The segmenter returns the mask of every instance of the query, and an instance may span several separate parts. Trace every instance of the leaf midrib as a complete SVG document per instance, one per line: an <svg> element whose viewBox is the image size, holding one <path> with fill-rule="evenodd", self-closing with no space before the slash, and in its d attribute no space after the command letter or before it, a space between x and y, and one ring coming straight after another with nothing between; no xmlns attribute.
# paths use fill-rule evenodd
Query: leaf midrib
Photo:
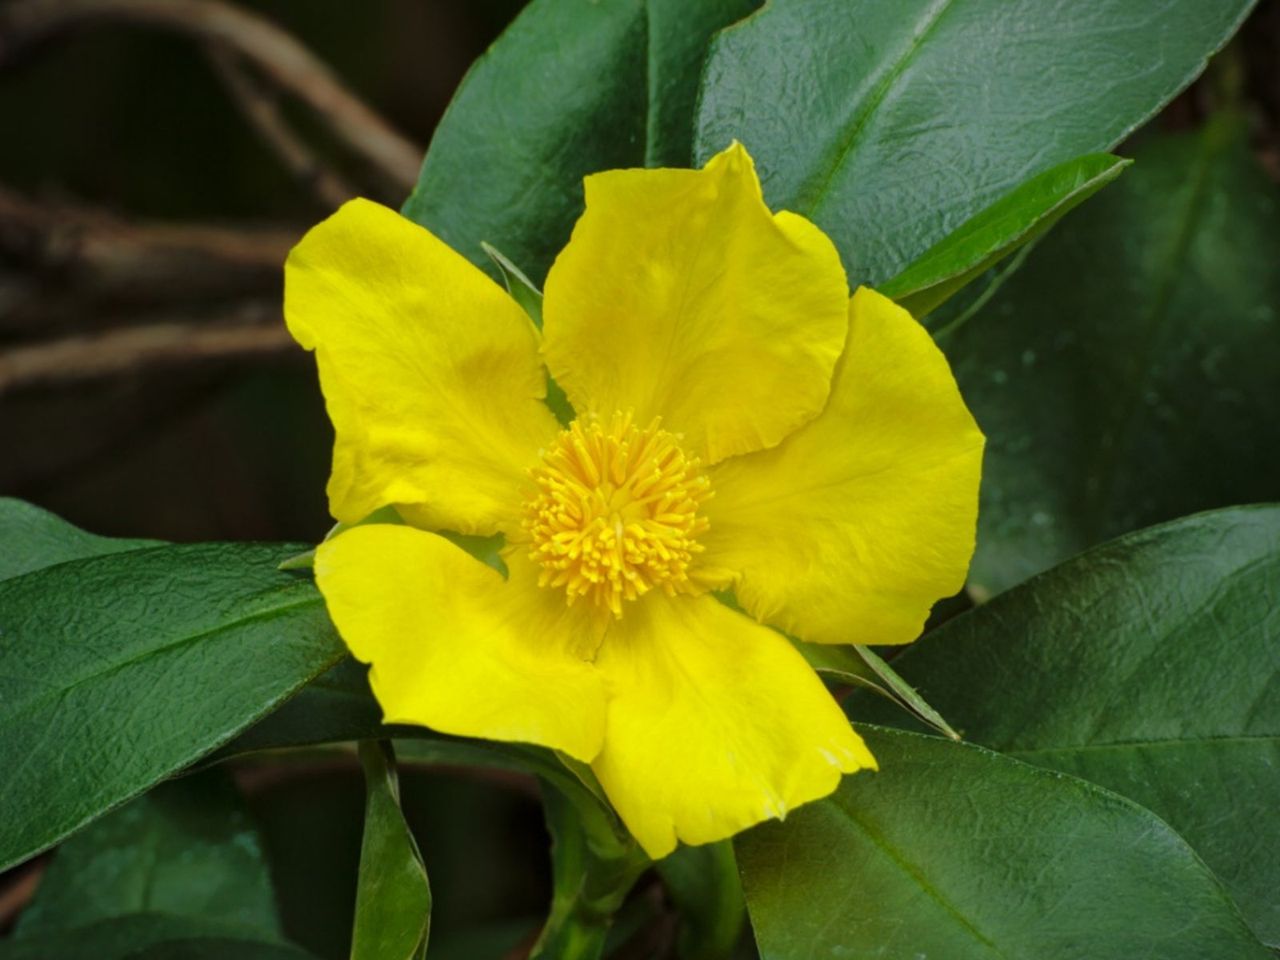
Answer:
<svg viewBox="0 0 1280 960"><path fill-rule="evenodd" d="M161 655L228 630L236 629L255 622L274 619L296 609L321 603L323 599L317 594L296 601L262 609L246 616L180 637L162 645L144 650L135 655L89 674L78 677L66 685L48 688L39 696L20 702L11 710L0 716L0 730L8 730L14 725L12 721L29 713L34 709L50 701L69 695L77 689L120 671L149 658Z"/></svg>
<svg viewBox="0 0 1280 960"><path fill-rule="evenodd" d="M1230 745L1262 743L1273 743L1280 746L1280 734L1263 734L1259 735L1216 736L1119 741L1023 749L1019 748L1007 748L1000 751L1005 755L1019 758L1066 753L1086 753L1096 751L1115 751L1148 748L1173 748L1202 746L1211 744Z"/></svg>
<svg viewBox="0 0 1280 960"><path fill-rule="evenodd" d="M856 105L843 138L836 141L835 154L823 169L819 168L796 193L795 210L812 217L821 209L831 191L837 174L842 170L878 108L897 81L914 59L922 45L930 37L945 13L951 8L955 0L934 0L917 25L908 44L880 75L872 79L874 86L859 111Z"/></svg>
<svg viewBox="0 0 1280 960"><path fill-rule="evenodd" d="M975 925L930 882L922 870L909 860L878 831L862 819L837 795L835 805L849 823L860 831L902 872L907 875L916 886L932 900L968 934L1003 960L1008 960L997 944L980 931Z"/></svg>

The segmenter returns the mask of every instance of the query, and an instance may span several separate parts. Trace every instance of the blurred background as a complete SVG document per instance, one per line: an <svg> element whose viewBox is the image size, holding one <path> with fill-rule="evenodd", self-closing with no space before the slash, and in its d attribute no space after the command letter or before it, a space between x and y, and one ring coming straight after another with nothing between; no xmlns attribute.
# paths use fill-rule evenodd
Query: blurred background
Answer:
<svg viewBox="0 0 1280 960"><path fill-rule="evenodd" d="M98 533L180 540L223 539L316 540L329 528L323 493L331 438L309 358L279 335L280 266L291 244L346 193L372 196L397 207L408 190L316 120L316 113L233 61L219 59L177 22L104 15L28 43L0 40L0 451L0 493L28 499ZM241 4L294 36L421 155L461 76L522 5L514 0L365 0L259 0ZM253 119L265 110L269 129L296 137L296 159ZM299 82L314 92L320 80L304 73Z"/></svg>
<svg viewBox="0 0 1280 960"><path fill-rule="evenodd" d="M237 7L263 19L185 23L159 0L114 13L109 0L93 15L55 26L5 19L14 2L0 0L0 495L23 497L99 534L184 541L226 539L317 541L329 527L324 495L331 438L311 360L285 336L280 319L281 263L297 237L349 195L364 194L398 207L407 191L404 155L418 159L468 66L520 10L518 0L243 0ZM545 840L532 783L510 777L418 770L406 775L405 806L420 837L435 893L432 957L500 956L536 928L547 894ZM346 955L364 791L357 765L342 761L240 771L240 786L261 829L289 934L324 957ZM1227 68L1211 72L1169 106L1151 127L1169 132L1197 128L1212 111L1225 82L1248 104L1251 151L1273 183L1280 182L1280 0L1263 0L1227 54ZM30 895L32 869L0 886L0 933ZM320 122L316 103L331 106L339 122ZM300 47L316 59L290 59Z"/></svg>

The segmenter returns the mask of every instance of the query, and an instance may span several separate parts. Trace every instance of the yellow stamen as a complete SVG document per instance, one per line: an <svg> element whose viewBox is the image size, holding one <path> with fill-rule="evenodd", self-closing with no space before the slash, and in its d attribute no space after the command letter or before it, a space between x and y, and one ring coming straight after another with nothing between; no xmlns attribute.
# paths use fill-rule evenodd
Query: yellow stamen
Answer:
<svg viewBox="0 0 1280 960"><path fill-rule="evenodd" d="M702 550L696 538L709 528L707 519L698 515L699 506L712 495L697 459L687 457L678 445L678 437L660 428L659 418L640 430L629 413L616 413L606 427L599 420L577 421L562 432L531 473L537 490L526 503L523 527L531 539L531 557L541 565L540 586L565 589L568 604L583 596L621 618L623 600L634 600L658 586L670 595L691 590L689 567L694 555Z"/></svg>

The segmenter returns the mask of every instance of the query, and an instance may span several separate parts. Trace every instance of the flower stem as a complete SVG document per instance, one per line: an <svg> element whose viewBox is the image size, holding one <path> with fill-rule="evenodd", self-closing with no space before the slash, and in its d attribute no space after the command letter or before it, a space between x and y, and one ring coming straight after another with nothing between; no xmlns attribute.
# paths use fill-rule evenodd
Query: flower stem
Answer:
<svg viewBox="0 0 1280 960"><path fill-rule="evenodd" d="M651 863L613 815L587 789L566 791L543 780L544 809L552 841L553 898L547 922L531 953L530 960L597 960L601 957L614 917L637 879Z"/></svg>

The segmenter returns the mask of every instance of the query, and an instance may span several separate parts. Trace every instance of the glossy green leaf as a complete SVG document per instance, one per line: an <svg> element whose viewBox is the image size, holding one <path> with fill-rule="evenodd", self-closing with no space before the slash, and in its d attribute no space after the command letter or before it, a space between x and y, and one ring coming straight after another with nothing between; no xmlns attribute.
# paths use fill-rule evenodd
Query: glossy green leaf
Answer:
<svg viewBox="0 0 1280 960"><path fill-rule="evenodd" d="M745 917L745 904L732 844L728 841L698 846L682 846L655 865L680 916L677 952L681 960L721 960L731 956L740 938Z"/></svg>
<svg viewBox="0 0 1280 960"><path fill-rule="evenodd" d="M229 740L339 660L345 650L330 625L318 593L310 580L274 569L281 560L299 551L296 545L206 544L162 547L72 561L0 582L0 770L4 771L3 815L0 819L0 868L31 856Z"/></svg>
<svg viewBox="0 0 1280 960"><path fill-rule="evenodd" d="M351 960L417 960L425 955L430 925L431 894L426 871L415 840L401 811L394 755L386 741L361 741L359 751L366 782L366 812L361 853Z"/></svg>
<svg viewBox="0 0 1280 960"><path fill-rule="evenodd" d="M1137 151L1135 168L1049 234L984 308L950 335L939 336L967 400L987 436L978 543L970 581L984 594L994 593L1112 536L1203 509L1280 498L1280 240L1280 192L1251 158L1242 123L1225 116L1198 133L1154 138Z"/></svg>
<svg viewBox="0 0 1280 960"><path fill-rule="evenodd" d="M227 775L216 770L159 785L154 790L101 819L62 844L42 877L34 900L21 914L14 936L21 938L50 934L120 916L148 913L217 921L254 939L279 940L280 934L271 882L257 833Z"/></svg>
<svg viewBox="0 0 1280 960"><path fill-rule="evenodd" d="M534 0L470 70L435 133L417 186L403 208L405 215L429 228L476 263L497 275L480 243L494 243L539 284L582 209L581 177L595 171L623 167L689 165L693 102L709 35L751 11L759 0Z"/></svg>
<svg viewBox="0 0 1280 960"><path fill-rule="evenodd" d="M918 318L926 316L958 291L1019 248L1039 238L1063 216L1119 176L1131 162L1108 154L1091 154L1065 162L1023 183L1002 199L969 220L922 255L905 270L879 288Z"/></svg>
<svg viewBox="0 0 1280 960"><path fill-rule="evenodd" d="M1089 783L1016 761L971 745L879 728L861 729L880 764L880 772L848 776L833 797L799 808L784 821L754 828L736 841L749 912L763 960L844 956L904 960L933 957L955 960L1128 960L1139 956L1168 960L1269 960L1270 952L1255 940L1221 885L1180 838L1147 810Z"/></svg>
<svg viewBox="0 0 1280 960"><path fill-rule="evenodd" d="M892 277L968 220L1032 177L1070 159L1113 147L1188 84L1237 28L1253 4L1251 0L1093 0L1073 3L1045 0L774 0L758 14L722 32L713 40L702 86L696 133L696 155L703 160L738 138L756 158L768 203L809 216L834 238L854 283L879 284Z"/></svg>
<svg viewBox="0 0 1280 960"><path fill-rule="evenodd" d="M140 549L160 545L158 541L107 538L85 532L50 513L26 502L12 498L0 497L0 581L9 578L75 559Z"/></svg>
<svg viewBox="0 0 1280 960"><path fill-rule="evenodd" d="M1180 832L1224 882L1259 936L1280 947L1280 696L1280 507L1247 507L1202 514L1129 535L1068 562L931 633L896 659L894 665L972 740L1031 762L1092 780L1146 805ZM849 704L855 715L898 721L871 698L857 697Z"/></svg>

